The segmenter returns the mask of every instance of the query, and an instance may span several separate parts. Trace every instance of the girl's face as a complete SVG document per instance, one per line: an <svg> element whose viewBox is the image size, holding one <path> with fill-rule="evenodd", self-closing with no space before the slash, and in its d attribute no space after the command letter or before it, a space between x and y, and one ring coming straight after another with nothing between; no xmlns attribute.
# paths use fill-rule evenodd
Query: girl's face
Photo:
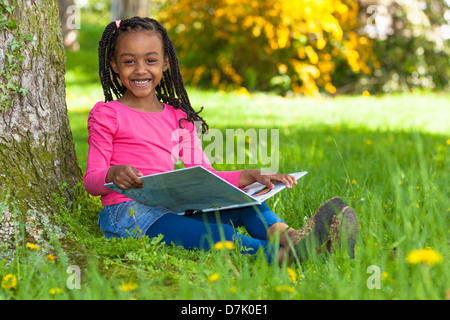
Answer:
<svg viewBox="0 0 450 320"><path fill-rule="evenodd" d="M135 32L128 32L120 36L115 47L115 55L111 61L111 66L114 71L119 74L120 80L127 90L121 100L125 100L132 105L138 106L150 101L156 97L155 88L160 82L162 78L163 72L167 70L169 66L168 58L164 56L164 51L161 39L155 32L145 31L137 31Z"/></svg>

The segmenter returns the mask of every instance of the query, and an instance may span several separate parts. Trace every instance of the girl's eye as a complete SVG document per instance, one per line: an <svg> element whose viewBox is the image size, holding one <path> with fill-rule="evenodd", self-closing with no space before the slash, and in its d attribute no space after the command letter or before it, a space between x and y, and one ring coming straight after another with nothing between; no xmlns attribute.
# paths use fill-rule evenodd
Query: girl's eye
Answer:
<svg viewBox="0 0 450 320"><path fill-rule="evenodd" d="M153 63L157 61L154 59L149 59L148 58L147 63Z"/></svg>
<svg viewBox="0 0 450 320"><path fill-rule="evenodd" d="M133 60L125 60L124 63L126 64L130 64L134 62Z"/></svg>

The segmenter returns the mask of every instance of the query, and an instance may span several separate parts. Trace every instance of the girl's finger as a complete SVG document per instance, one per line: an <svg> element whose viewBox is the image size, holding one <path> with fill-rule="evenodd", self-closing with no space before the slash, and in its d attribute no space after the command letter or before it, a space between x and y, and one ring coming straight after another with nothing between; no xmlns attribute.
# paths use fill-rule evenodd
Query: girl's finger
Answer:
<svg viewBox="0 0 450 320"><path fill-rule="evenodd" d="M281 182L287 186L289 188L293 188L291 187L295 184L297 184L296 181L295 177L288 175L280 174L278 174L274 176L273 179Z"/></svg>
<svg viewBox="0 0 450 320"><path fill-rule="evenodd" d="M260 175L257 180L260 183L272 189L274 186L271 180L270 176L266 175Z"/></svg>
<svg viewBox="0 0 450 320"><path fill-rule="evenodd" d="M140 178L139 180L139 176L142 176L142 172L141 174L136 168L129 166L125 172L124 171L125 175L124 179L128 184L128 186L134 188L138 188L143 186L143 182Z"/></svg>

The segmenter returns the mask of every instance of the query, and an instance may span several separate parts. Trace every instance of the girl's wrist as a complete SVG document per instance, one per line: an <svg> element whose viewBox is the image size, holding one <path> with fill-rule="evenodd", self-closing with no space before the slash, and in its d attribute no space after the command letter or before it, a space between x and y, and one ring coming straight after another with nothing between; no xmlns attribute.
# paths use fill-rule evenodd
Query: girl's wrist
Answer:
<svg viewBox="0 0 450 320"><path fill-rule="evenodd" d="M256 176L260 174L260 170L258 169L245 169L247 170L242 170L242 171L239 177L239 187L242 188L257 181L256 178Z"/></svg>
<svg viewBox="0 0 450 320"><path fill-rule="evenodd" d="M105 183L108 183L113 182L114 177L113 173L114 169L114 166L110 166L108 170L105 178Z"/></svg>

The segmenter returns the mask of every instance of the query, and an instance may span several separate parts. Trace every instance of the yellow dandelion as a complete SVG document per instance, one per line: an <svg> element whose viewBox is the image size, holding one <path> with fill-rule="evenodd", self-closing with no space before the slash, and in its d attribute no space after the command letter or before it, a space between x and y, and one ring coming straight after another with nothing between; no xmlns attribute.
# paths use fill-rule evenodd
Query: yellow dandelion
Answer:
<svg viewBox="0 0 450 320"><path fill-rule="evenodd" d="M362 96L367 97L371 96L370 95L370 92L366 90L362 93Z"/></svg>
<svg viewBox="0 0 450 320"><path fill-rule="evenodd" d="M432 266L442 261L443 259L442 255L434 250L428 247L424 249L413 250L409 252L406 258L407 262L411 264L425 263L426 264Z"/></svg>
<svg viewBox="0 0 450 320"><path fill-rule="evenodd" d="M218 273L215 273L211 274L208 278L208 279L210 282L214 282L218 280L219 279L219 275Z"/></svg>
<svg viewBox="0 0 450 320"><path fill-rule="evenodd" d="M214 247L217 250L222 250L227 249L225 250L230 250L234 249L234 243L231 241L220 241L216 243Z"/></svg>
<svg viewBox="0 0 450 320"><path fill-rule="evenodd" d="M55 261L55 259L56 259L54 255L50 253L47 257L48 260L51 261Z"/></svg>
<svg viewBox="0 0 450 320"><path fill-rule="evenodd" d="M129 292L135 290L137 287L138 286L137 283L129 282L125 283L124 283L120 286L120 290L124 292Z"/></svg>
<svg viewBox="0 0 450 320"><path fill-rule="evenodd" d="M447 145L450 145L450 139L447 139L446 142Z"/></svg>
<svg viewBox="0 0 450 320"><path fill-rule="evenodd" d="M371 145L372 143L373 142L369 139L368 138L365 142L367 145Z"/></svg>
<svg viewBox="0 0 450 320"><path fill-rule="evenodd" d="M8 274L4 276L1 283L1 288L10 290L11 289L15 289L17 286L17 277L13 274Z"/></svg>
<svg viewBox="0 0 450 320"><path fill-rule="evenodd" d="M39 250L40 248L41 247L32 243L28 243L27 242L26 247L32 250Z"/></svg>
<svg viewBox="0 0 450 320"><path fill-rule="evenodd" d="M290 281L295 282L296 282L297 278L297 274L294 269L288 267L287 270L287 271Z"/></svg>
<svg viewBox="0 0 450 320"><path fill-rule="evenodd" d="M62 293L64 291L60 288L52 288L49 290L49 294L54 295L58 293Z"/></svg>
<svg viewBox="0 0 450 320"><path fill-rule="evenodd" d="M226 241L225 243L225 247L227 250L231 250L234 249L234 243L230 241Z"/></svg>
<svg viewBox="0 0 450 320"><path fill-rule="evenodd" d="M382 280L386 280L388 276L387 272L383 272L381 276Z"/></svg>

